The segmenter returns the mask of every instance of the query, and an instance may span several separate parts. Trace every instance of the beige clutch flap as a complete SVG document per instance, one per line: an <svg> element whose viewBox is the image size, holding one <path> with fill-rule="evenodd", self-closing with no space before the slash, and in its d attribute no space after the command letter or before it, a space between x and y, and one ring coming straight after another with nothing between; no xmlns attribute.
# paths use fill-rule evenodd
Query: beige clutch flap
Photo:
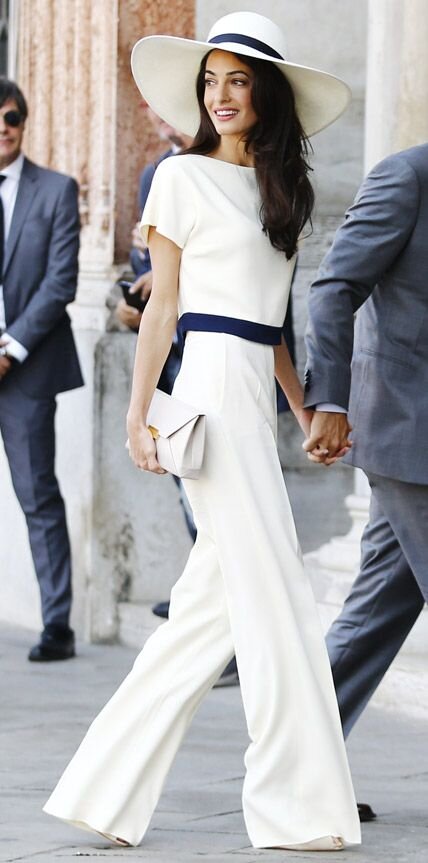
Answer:
<svg viewBox="0 0 428 863"><path fill-rule="evenodd" d="M147 416L147 423L156 443L158 463L167 471L179 477L186 478L197 478L201 468L203 460L205 440L205 416L197 412L194 407L188 405L156 388Z"/></svg>

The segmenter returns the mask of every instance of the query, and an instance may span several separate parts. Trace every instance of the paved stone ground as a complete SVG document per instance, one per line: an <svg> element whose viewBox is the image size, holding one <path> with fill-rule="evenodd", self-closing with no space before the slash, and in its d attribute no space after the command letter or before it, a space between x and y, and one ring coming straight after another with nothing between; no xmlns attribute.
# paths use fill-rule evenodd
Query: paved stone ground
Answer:
<svg viewBox="0 0 428 863"><path fill-rule="evenodd" d="M82 858L95 858L109 861L144 860L148 863L192 863L201 859L211 863L259 861L265 863L292 860L331 861L331 854L297 854L289 852L256 851L249 846L240 806L246 736L239 689L213 690L199 711L171 772L161 801L143 845L136 849L117 849L44 815L40 808L91 720L130 667L135 651L120 646L80 645L78 659L49 666L29 665L25 655L35 636L24 630L5 627L0 640L0 667L3 683L3 706L0 719L1 765L0 861L69 863ZM372 708L366 712L350 740L349 748L358 799L370 801L379 813L377 822L365 826L363 848L340 853L340 863L428 863L427 789L428 769L426 725Z"/></svg>

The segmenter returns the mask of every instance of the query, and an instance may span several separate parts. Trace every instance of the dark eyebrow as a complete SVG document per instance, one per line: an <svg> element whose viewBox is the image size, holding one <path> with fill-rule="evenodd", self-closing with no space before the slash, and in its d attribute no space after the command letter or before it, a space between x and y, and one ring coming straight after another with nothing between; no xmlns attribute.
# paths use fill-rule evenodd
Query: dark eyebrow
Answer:
<svg viewBox="0 0 428 863"><path fill-rule="evenodd" d="M248 79L250 75L243 70L235 70L225 74L228 76L232 76L233 75L240 74L245 75ZM216 73L210 70L206 69L204 74L209 74L214 76L215 78L216 74Z"/></svg>

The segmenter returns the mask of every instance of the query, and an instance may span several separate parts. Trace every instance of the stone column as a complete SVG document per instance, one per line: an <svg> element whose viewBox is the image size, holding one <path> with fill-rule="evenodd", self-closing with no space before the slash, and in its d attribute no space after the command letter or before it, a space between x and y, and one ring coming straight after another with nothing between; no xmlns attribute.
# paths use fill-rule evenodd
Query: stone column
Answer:
<svg viewBox="0 0 428 863"><path fill-rule="evenodd" d="M390 153L428 141L428 112L424 109L428 102L428 19L425 0L368 0L368 43L365 133L365 168L366 172L378 161ZM360 542L362 531L368 519L370 489L363 471L355 470L355 493L348 497L346 503L352 519L352 528L345 537L337 537L314 553L306 556L313 578L314 585L321 607L325 626L329 625L338 612L358 570L360 555ZM419 653L428 651L426 616L425 612L414 628L405 646L406 651Z"/></svg>
<svg viewBox="0 0 428 863"><path fill-rule="evenodd" d="M368 48L365 157L367 170L389 153L428 141L428 113L426 109L428 90L428 17L426 0L369 0L368 13L369 29Z"/></svg>
<svg viewBox="0 0 428 863"><path fill-rule="evenodd" d="M19 48L19 81L27 97L30 109L26 135L26 153L37 162L75 176L80 185L81 239L79 293L73 312L76 326L98 330L103 328L106 315L105 305L106 279L110 277L114 258L115 157L116 117L118 0L76 0L71 4L63 0L22 0L20 7Z"/></svg>

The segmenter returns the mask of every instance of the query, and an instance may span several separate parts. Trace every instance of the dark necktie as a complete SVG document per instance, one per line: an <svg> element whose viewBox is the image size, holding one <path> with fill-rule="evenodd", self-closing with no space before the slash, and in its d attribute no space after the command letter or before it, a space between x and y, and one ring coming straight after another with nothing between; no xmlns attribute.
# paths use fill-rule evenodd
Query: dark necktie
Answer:
<svg viewBox="0 0 428 863"><path fill-rule="evenodd" d="M0 194L0 285L2 282L3 271L4 255L5 236L4 225L4 211L2 199ZM0 174L0 186L6 178L5 175Z"/></svg>

